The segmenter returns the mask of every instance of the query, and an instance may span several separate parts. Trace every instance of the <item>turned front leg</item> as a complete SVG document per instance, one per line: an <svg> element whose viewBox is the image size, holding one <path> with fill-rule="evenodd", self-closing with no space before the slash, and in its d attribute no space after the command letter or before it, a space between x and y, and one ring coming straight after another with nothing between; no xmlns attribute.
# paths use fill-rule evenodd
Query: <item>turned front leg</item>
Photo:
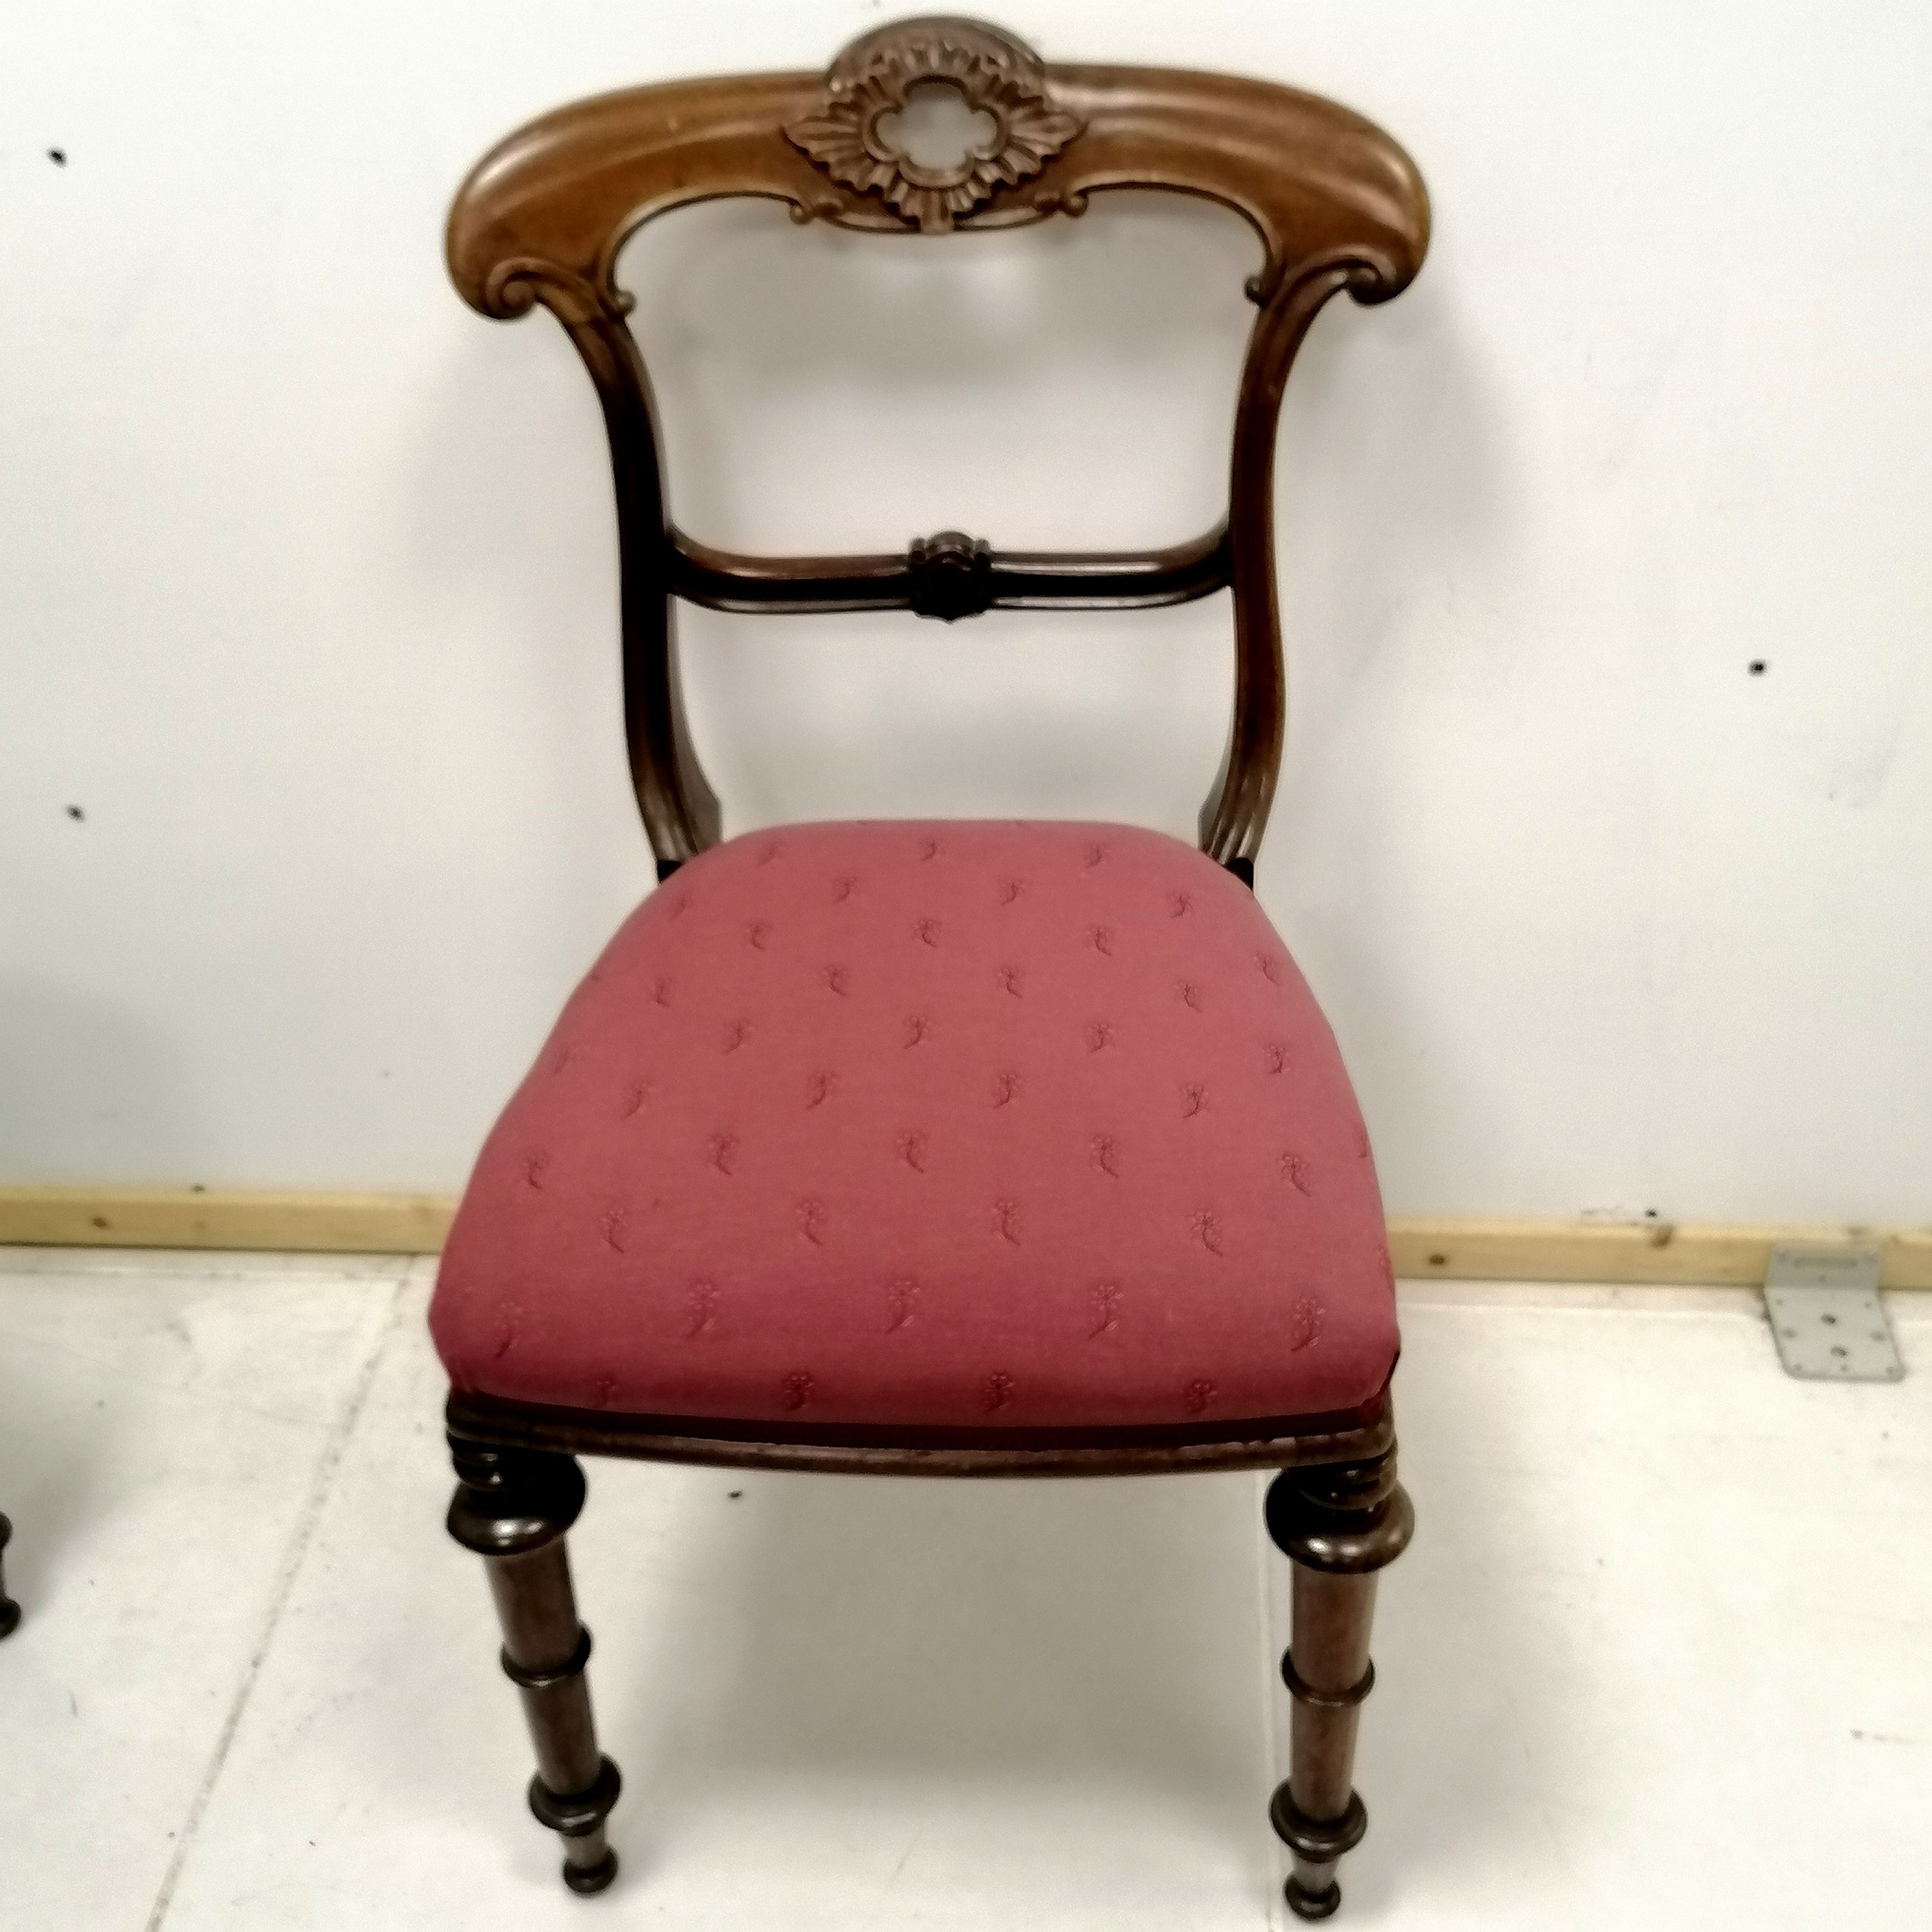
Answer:
<svg viewBox="0 0 1932 1932"><path fill-rule="evenodd" d="M617 1858L606 1841L604 1820L617 1799L621 1781L616 1766L598 1750L585 1673L592 1642L577 1616L564 1538L584 1502L585 1481L575 1459L563 1455L490 1448L452 1437L459 1482L447 1523L454 1539L483 1556L504 1638L502 1668L519 1688L538 1763L528 1797L534 1815L564 1839L563 1879L572 1890L585 1894L604 1889L616 1876Z"/></svg>
<svg viewBox="0 0 1932 1932"><path fill-rule="evenodd" d="M1284 1471L1269 1488L1266 1513L1270 1536L1292 1562L1292 1643L1281 1664L1284 1679L1293 1699L1290 1777L1275 1792L1270 1809L1274 1829L1294 1853L1294 1869L1284 1889L1290 1909L1303 1919L1326 1918L1341 1903L1336 1863L1364 1835L1367 1813L1351 1784L1360 1706L1374 1683L1369 1646L1378 1571L1401 1553L1413 1532L1413 1508L1395 1478L1393 1450L1369 1462Z"/></svg>

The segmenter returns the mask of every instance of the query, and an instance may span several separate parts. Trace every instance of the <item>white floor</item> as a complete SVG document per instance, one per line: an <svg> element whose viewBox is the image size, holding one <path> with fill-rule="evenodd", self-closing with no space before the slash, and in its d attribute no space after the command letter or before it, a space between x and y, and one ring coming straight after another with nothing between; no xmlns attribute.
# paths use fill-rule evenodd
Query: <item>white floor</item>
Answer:
<svg viewBox="0 0 1932 1932"><path fill-rule="evenodd" d="M604 1742L627 1777L614 1829L625 1869L611 1893L581 1902L558 1883L553 1843L522 1809L529 1760L476 1565L440 1532L450 1481L438 1428L439 1377L423 1333L427 1264L0 1250L0 1502L16 1525L7 1573L26 1621L0 1651L0 1928L207 1928L662 1926L682 1932L1058 1928L1204 1932L1285 1922L1264 1806L1283 1743L1281 1563L1259 1532L1259 1479L1240 1475L1084 1485L926 1485L594 1464L592 1505L573 1543ZM1449 1287L1407 1292L1400 1389L1404 1470L1422 1526L1413 1550L1385 1579L1359 1776L1372 1826L1344 1866L1344 1923L1365 1928L1924 1928L1932 1904L1932 1298L1892 1299L1912 1376L1896 1386L1801 1385L1784 1377L1749 1294Z"/></svg>

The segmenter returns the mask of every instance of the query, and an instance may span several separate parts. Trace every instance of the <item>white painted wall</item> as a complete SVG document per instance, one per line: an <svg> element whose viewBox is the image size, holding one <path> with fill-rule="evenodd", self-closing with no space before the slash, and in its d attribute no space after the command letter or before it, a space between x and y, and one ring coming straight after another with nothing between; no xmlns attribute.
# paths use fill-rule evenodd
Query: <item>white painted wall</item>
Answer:
<svg viewBox="0 0 1932 1932"><path fill-rule="evenodd" d="M1258 886L1328 1008L1362 1092L1396 1210L1924 1219L1932 1063L1932 580L1925 535L1932 498L1932 14L1903 0L1345 5L1335 0L1013 0L1003 18L1049 54L1246 69L1331 93L1383 121L1419 158L1438 208L1434 259L1393 308L1325 317L1290 398L1281 480L1292 696L1291 760ZM410 7L88 0L9 19L0 94L0 1179L451 1187L577 974L651 876L626 787L617 718L613 541L600 426L588 385L548 318L495 326L462 308L441 276L441 213L470 160L521 118L577 94L654 77L823 62L876 5L423 0ZM1047 230L944 247L793 232L770 210L689 215L635 244L629 271L658 368L680 519L714 542L885 547L954 522L1012 547L1165 541L1213 514L1252 243L1213 210L1119 206ZM699 739L736 829L795 815L976 811L1129 817L1185 832L1217 757L1230 677L1220 603L1141 617L692 621L688 651ZM1031 339L1072 319L1091 355Z"/></svg>

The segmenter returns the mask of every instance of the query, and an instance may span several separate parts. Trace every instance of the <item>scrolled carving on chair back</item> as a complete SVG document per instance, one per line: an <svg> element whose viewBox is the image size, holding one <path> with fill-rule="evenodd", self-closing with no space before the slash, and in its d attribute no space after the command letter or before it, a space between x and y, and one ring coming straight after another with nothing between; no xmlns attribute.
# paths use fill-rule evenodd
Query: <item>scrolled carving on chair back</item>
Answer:
<svg viewBox="0 0 1932 1932"><path fill-rule="evenodd" d="M1236 641L1236 705L1226 755L1200 820L1202 846L1223 862L1252 862L1275 789L1285 730L1285 691L1273 560L1272 474L1278 407L1293 358L1316 312L1343 288L1364 303L1398 294L1419 270L1428 243L1428 199L1413 163L1379 128L1334 103L1266 82L1172 69L1047 63L1012 36L978 21L940 15L882 26L852 42L823 74L780 73L664 83L588 100L534 121L485 157L456 196L447 233L451 277L472 307L503 319L546 305L570 331L597 386L610 434L620 519L627 733L639 805L662 870L718 839L720 815L691 746L679 693L669 604L696 582L790 580L799 587L791 608L905 607L952 617L1001 605L1078 601L1080 573L1112 562L1138 569L1157 557L1068 559L1064 581L1046 585L1033 558L1029 582L1005 592L1002 554L982 549L971 574L924 555L828 560L714 560L723 567L679 573L693 550L666 517L648 382L614 274L622 244L644 223L673 208L726 195L777 199L800 221L926 237L1080 215L1094 192L1115 187L1166 189L1221 202L1248 219L1264 250L1247 292L1260 308L1240 381L1225 532L1184 549L1213 565L1188 573L1182 596L1233 588ZM944 155L924 146L917 110L934 89L951 90L970 127ZM1130 587L1100 601L1128 608L1175 598Z"/></svg>
<svg viewBox="0 0 1932 1932"><path fill-rule="evenodd" d="M611 270L624 242L638 226L673 207L723 195L767 196L789 204L795 217L903 234L1010 226L1083 210L1091 192L1111 186L1174 189L1223 202L1253 224L1267 254L1249 293L1264 303L1301 268L1345 257L1361 267L1365 299L1399 293L1420 267L1429 236L1427 197L1407 155L1375 125L1332 102L1267 82L1173 69L1046 63L1015 38L978 22L937 16L884 26L854 41L822 74L773 73L665 83L595 97L545 115L509 137L478 164L454 199L447 246L452 279L471 305L498 318L524 313L536 298L572 319L591 301L623 312ZM911 156L892 120L924 81L952 87L992 127L960 162L937 168Z"/></svg>
<svg viewBox="0 0 1932 1932"><path fill-rule="evenodd" d="M863 192L874 192L923 233L945 233L999 189L1029 180L1081 131L1083 122L1053 100L1044 66L1029 47L1002 31L970 20L937 17L889 25L855 40L837 58L827 76L823 99L812 112L785 123L784 135L835 182ZM922 161L911 152L903 135L912 97L920 90L951 91L985 131L977 139L961 137L955 157Z"/></svg>

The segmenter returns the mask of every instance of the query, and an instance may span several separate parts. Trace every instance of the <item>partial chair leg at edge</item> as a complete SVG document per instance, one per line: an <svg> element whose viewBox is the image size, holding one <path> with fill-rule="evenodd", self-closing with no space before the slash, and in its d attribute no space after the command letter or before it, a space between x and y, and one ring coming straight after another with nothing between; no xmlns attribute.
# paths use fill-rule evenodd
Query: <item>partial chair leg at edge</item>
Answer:
<svg viewBox="0 0 1932 1932"><path fill-rule="evenodd" d="M1378 1572L1403 1552L1413 1530L1413 1507L1396 1480L1393 1448L1371 1461L1284 1470L1267 1491L1265 1518L1270 1538L1293 1563L1292 1645L1282 1660L1282 1674L1293 1699L1290 1777L1274 1792L1270 1809L1273 1827L1294 1855L1284 1893L1291 1910L1303 1920L1327 1918L1341 1903L1336 1863L1366 1831L1366 1811L1351 1784L1360 1706L1375 1681L1369 1645Z"/></svg>
<svg viewBox="0 0 1932 1932"><path fill-rule="evenodd" d="M21 1613L19 1604L8 1597L5 1589L3 1552L11 1539L12 1526L8 1517L0 1513L0 1639L10 1635L19 1623Z"/></svg>
<svg viewBox="0 0 1932 1932"><path fill-rule="evenodd" d="M447 1521L452 1537L484 1558L504 1638L502 1668L519 1688L538 1763L528 1795L533 1815L564 1840L563 1879L572 1891L585 1895L604 1890L617 1875L617 1858L607 1844L604 1821L618 1798L621 1782L616 1765L598 1750L585 1670L592 1645L577 1616L564 1539L583 1507L587 1488L580 1464L566 1454L492 1447L452 1436L450 1440L458 1481Z"/></svg>

